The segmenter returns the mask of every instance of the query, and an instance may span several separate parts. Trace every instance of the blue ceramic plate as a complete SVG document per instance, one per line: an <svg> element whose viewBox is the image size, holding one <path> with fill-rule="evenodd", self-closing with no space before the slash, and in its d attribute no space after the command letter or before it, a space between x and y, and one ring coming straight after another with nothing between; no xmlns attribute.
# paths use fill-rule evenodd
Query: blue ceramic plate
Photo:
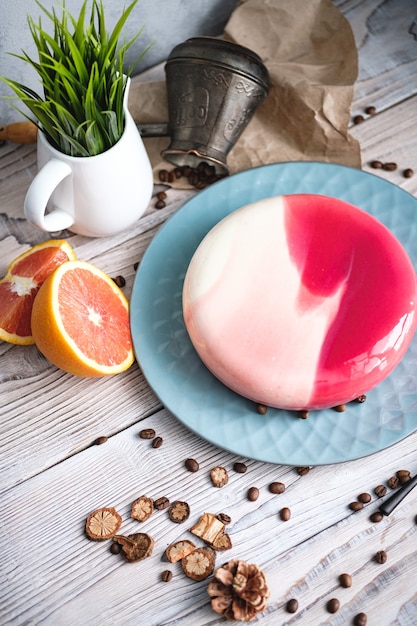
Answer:
<svg viewBox="0 0 417 626"><path fill-rule="evenodd" d="M258 415L253 403L229 390L208 371L195 352L184 326L182 312L182 288L184 276L194 251L208 231L221 219L240 206L274 195L300 193L318 193L342 199L366 210L384 223L403 244L416 266L417 262L417 200L405 191L377 176L339 165L307 162L294 162L263 166L233 175L202 191L181 207L165 224L153 239L142 260L134 284L131 302L131 321L134 347L139 364L150 385L161 401L184 425L208 441L241 456L269 462L299 466L327 464L354 459L379 451L399 441L417 429L417 334L404 358L391 375L368 395L365 404L351 403L344 414L330 409L310 413L309 419L303 420L291 412L269 409L265 416Z"/></svg>

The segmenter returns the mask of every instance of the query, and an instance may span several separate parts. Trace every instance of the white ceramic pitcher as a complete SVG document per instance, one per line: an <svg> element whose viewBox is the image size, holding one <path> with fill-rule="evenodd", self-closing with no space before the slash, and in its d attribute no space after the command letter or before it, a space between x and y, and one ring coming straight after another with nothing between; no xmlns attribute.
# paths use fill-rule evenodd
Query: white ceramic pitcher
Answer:
<svg viewBox="0 0 417 626"><path fill-rule="evenodd" d="M24 212L27 219L36 227L44 231L53 232L69 229L75 233L91 237L111 236L131 226L145 211L151 198L153 186L153 177L151 165L140 134L128 109L128 96L130 85L128 78L124 96L125 129L119 141L112 147L103 153L89 157L75 157L66 155L51 146L42 132L38 132L37 151L38 171L27 192L24 204Z"/></svg>

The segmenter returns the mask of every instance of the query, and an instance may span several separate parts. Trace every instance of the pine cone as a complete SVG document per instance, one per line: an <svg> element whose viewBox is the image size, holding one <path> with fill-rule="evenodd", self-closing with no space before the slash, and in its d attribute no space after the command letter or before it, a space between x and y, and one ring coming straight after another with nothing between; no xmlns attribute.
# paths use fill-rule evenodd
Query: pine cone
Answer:
<svg viewBox="0 0 417 626"><path fill-rule="evenodd" d="M224 615L229 621L250 621L254 619L257 613L264 611L266 607L266 602L270 594L264 574L256 564L249 564L244 561L236 559L225 564L216 571L212 580L208 586L208 593L211 598L211 605L213 610Z"/></svg>

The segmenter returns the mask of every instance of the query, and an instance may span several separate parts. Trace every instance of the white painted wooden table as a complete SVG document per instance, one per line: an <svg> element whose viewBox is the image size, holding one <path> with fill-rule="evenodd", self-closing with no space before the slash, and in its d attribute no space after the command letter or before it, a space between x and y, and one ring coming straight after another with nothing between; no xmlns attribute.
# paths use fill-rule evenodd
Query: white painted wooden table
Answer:
<svg viewBox="0 0 417 626"><path fill-rule="evenodd" d="M131 503L140 495L186 500L191 505L192 523L205 511L231 515L232 550L218 555L218 563L237 557L259 565L266 573L271 592L267 610L257 618L262 624L333 625L352 624L355 614L366 612L369 625L417 625L417 489L392 515L373 525L368 517L379 507L373 489L403 467L417 474L417 431L399 443L367 458L329 466L313 467L307 475L300 477L295 468L239 458L209 444L187 430L161 406L136 365L123 375L101 380L76 379L47 364L34 347L19 347L0 343L0 537L0 623L4 625L196 625L221 624L225 621L211 610L205 581L197 583L183 576L179 564L171 565L160 559L170 541L189 535L187 529L170 521L165 511L156 511L142 527L156 539L152 557L131 565L109 552L109 544L92 542L84 536L84 520L94 508L113 505L124 517L123 533L138 532L138 522L129 518ZM397 161L398 170L378 174L417 195L417 44L407 31L417 14L417 4L412 0L336 0L354 28L361 66L351 115L362 114L366 106L374 105L378 112L350 130L361 143L363 169L370 171L370 160ZM35 147L7 144L0 148L0 275L14 256L48 236L33 229L22 217L23 198L36 169ZM78 257L95 263L113 277L121 273L126 279L125 293L130 295L135 273L134 266L165 219L185 201L191 192L169 190L166 209L155 210L153 200L145 216L129 231L107 240L92 240L67 233ZM220 490L211 486L208 471L218 463L229 469L230 483ZM159 450L137 436L140 430L152 426L164 440ZM373 494L373 501L356 514L347 507L363 491ZM271 481L283 481L286 493L275 497L266 489ZM198 473L186 472L183 460L192 456L201 463ZM339 586L338 575L350 572L354 582L348 590ZM335 596L340 600L340 610L333 615L326 611L326 602ZM293 511L290 522L282 523L277 512L285 505ZM296 597L300 606L293 616L285 610L287 599ZM250 486L260 488L260 499L251 503L245 496ZM241 475L232 471L234 461L246 462L249 471ZM377 564L373 557L379 549L387 552L386 564ZM174 574L171 582L161 582L161 572L169 567ZM413 178L403 178L402 170L409 167L416 171ZM103 446L93 443L101 435L109 438Z"/></svg>

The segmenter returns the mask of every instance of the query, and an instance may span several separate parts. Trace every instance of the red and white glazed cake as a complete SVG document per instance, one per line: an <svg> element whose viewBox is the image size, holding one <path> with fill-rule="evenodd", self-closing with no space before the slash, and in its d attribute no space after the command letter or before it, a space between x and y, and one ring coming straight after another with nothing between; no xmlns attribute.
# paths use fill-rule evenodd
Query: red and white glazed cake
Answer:
<svg viewBox="0 0 417 626"><path fill-rule="evenodd" d="M265 199L238 209L226 217L208 233L197 249L187 270L183 290L183 310L186 327L195 349L209 370L228 387L245 397L268 406L291 410L315 410L344 404L368 392L390 374L404 356L416 328L416 276L412 263L402 245L386 227L366 212L346 202L325 196L298 194Z"/></svg>

